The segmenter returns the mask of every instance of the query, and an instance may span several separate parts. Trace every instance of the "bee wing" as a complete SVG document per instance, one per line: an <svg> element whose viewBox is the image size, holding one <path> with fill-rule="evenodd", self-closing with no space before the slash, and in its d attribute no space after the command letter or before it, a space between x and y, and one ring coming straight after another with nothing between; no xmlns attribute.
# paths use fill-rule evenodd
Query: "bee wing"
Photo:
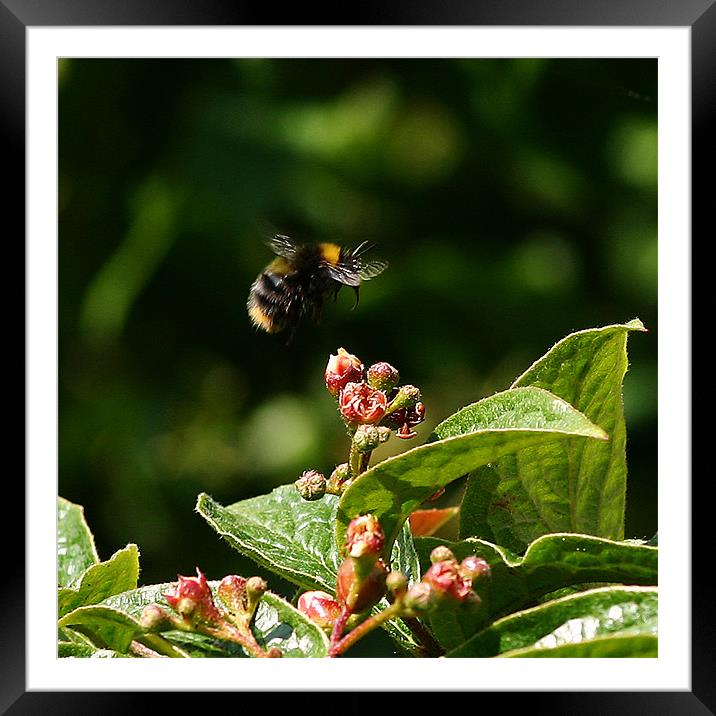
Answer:
<svg viewBox="0 0 716 716"><path fill-rule="evenodd" d="M353 250L350 255L353 270L360 280L369 280L377 276L387 268L389 262L382 260L375 260L367 261L363 260L362 256L369 251L373 250L376 246L374 242L364 241Z"/></svg>
<svg viewBox="0 0 716 716"><path fill-rule="evenodd" d="M286 235L276 234L270 240L267 244L275 254L289 260L293 260L296 253L296 246L292 240Z"/></svg>
<svg viewBox="0 0 716 716"><path fill-rule="evenodd" d="M359 286L361 282L360 269L360 264L352 260L347 261L343 261L337 264L325 264L325 268L330 276L336 281L342 284L355 287Z"/></svg>
<svg viewBox="0 0 716 716"><path fill-rule="evenodd" d="M388 262L383 260L372 260L372 261L361 263L359 267L358 274L361 280L369 280L377 276L385 270L388 266Z"/></svg>
<svg viewBox="0 0 716 716"><path fill-rule="evenodd" d="M363 246L362 244L357 250L349 254L347 258L334 265L330 264L326 264L326 268L330 276L335 280L342 284L354 287L358 287L362 281L370 280L378 275L387 268L389 262L381 260L374 260L366 262L357 257L355 252ZM359 253L363 253L366 249L365 248Z"/></svg>

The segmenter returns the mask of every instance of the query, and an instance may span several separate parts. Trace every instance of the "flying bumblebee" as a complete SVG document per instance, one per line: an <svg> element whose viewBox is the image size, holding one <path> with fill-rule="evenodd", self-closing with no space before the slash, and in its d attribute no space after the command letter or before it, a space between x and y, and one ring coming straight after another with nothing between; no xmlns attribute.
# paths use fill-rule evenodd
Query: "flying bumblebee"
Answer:
<svg viewBox="0 0 716 716"><path fill-rule="evenodd" d="M375 277L385 270L388 262L380 260L364 260L365 253L374 247L367 241L350 250L332 243L295 244L288 236L277 234L267 244L277 256L263 271L252 284L247 303L249 317L256 327L269 333L277 333L289 327L292 336L300 319L307 314L315 321L319 318L324 300L328 297L335 298L343 285L352 287L357 297L353 308L358 305L360 283Z"/></svg>

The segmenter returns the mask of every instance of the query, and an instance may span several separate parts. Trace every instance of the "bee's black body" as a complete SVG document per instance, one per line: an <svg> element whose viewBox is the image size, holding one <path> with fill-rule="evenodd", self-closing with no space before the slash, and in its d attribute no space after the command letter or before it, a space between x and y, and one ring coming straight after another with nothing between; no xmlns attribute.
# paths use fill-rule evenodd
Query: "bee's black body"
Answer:
<svg viewBox="0 0 716 716"><path fill-rule="evenodd" d="M361 280L367 280L384 270L387 264L381 261L364 262L360 257L369 247L364 244L354 250L349 250L330 243L295 245L286 236L276 235L270 245L278 257L264 269L252 285L247 303L249 315L255 326L270 333L279 332L290 326L292 332L301 318L308 313L314 319L318 318L325 298L331 296L335 297L342 285L352 286L357 293Z"/></svg>

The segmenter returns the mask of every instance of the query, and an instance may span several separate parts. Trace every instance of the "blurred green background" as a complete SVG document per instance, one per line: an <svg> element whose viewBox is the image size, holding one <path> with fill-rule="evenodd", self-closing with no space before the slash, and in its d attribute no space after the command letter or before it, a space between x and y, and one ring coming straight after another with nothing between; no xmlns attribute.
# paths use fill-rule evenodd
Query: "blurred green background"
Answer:
<svg viewBox="0 0 716 716"><path fill-rule="evenodd" d="M226 503L267 492L311 467L327 472L346 458L347 438L322 381L326 359L341 345L370 363L384 359L399 367L403 381L422 387L428 417L414 442L391 440L373 459L422 443L433 425L462 406L503 388L568 332L641 317L650 332L630 338L631 367L625 383L629 470L626 536L648 538L656 531L657 425L657 60L254 59L154 60L66 59L59 62L59 354L60 402L59 494L84 506L102 559L132 540L141 547L142 583L171 580L200 566L212 580L228 572L263 573L224 544L192 509L201 490ZM328 240L352 246L368 238L380 245L373 255L390 261L389 270L363 287L358 310L348 289L326 308L321 325L303 324L289 346L284 337L259 334L249 325L245 305L250 284L272 257L264 242L275 230L303 241ZM444 496L442 505L458 498L459 484ZM288 588L271 575L271 588Z"/></svg>

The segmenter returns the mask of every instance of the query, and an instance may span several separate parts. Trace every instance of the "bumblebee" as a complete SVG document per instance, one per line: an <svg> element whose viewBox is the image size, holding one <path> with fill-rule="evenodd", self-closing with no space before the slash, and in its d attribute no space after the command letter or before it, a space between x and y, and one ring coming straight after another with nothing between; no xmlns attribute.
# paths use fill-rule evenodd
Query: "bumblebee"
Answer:
<svg viewBox="0 0 716 716"><path fill-rule="evenodd" d="M336 298L341 287L345 285L354 289L356 300L353 309L358 305L360 283L375 277L384 271L388 264L381 260L364 260L365 253L374 247L367 241L350 250L332 243L295 244L288 236L277 234L267 244L277 256L263 271L252 284L247 301L248 315L256 327L269 333L277 333L289 327L292 336L297 324L305 315L309 315L314 321L319 319L324 300L329 297Z"/></svg>

